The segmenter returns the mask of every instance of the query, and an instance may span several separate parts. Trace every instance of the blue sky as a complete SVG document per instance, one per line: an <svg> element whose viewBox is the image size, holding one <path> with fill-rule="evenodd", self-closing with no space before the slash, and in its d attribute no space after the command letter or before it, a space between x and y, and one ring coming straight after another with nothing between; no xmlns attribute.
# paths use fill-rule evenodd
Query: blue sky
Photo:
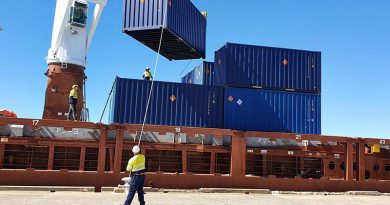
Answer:
<svg viewBox="0 0 390 205"><path fill-rule="evenodd" d="M208 11L207 40L207 60L212 61L214 52L227 42L231 42L322 51L322 133L326 135L390 138L390 23L390 1L386 0L365 1L361 0L240 0L216 0L210 1L192 0L201 11ZM31 118L41 118L43 110L46 78L43 74L47 68L45 61L50 44L55 7L55 0L34 1L30 0L20 1L0 1L0 25L4 30L0 32L0 67L2 91L0 97L0 109L14 110L20 117ZM104 11L88 56L87 77L87 101L92 121L98 121L101 114L110 89L115 76L134 78L140 78L145 67L154 65L156 53L121 32L122 13L122 0L109 0ZM179 82L181 77L179 73L184 69L189 61L170 61L160 57L156 80ZM202 60L192 60L187 71L199 64Z"/></svg>

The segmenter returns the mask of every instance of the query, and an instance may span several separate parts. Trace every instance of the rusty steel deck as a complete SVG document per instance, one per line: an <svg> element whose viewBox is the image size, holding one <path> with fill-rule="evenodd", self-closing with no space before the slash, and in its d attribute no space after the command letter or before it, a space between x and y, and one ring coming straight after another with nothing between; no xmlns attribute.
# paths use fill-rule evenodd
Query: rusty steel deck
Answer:
<svg viewBox="0 0 390 205"><path fill-rule="evenodd" d="M145 125L148 135L143 136L141 145L142 153L146 154L147 177L145 185L150 187L187 189L204 188L267 188L273 190L316 191L376 190L382 192L390 192L390 154L389 150L390 140L379 139L312 135L300 135L289 133L246 132L222 129ZM120 179L128 174L124 172L127 161L131 155L131 149L137 142L141 125L117 124L110 125L80 122L55 120L0 118L0 185L39 186L94 186L98 191L103 186L116 186L121 183ZM373 153L368 149L374 144L382 145L380 152Z"/></svg>

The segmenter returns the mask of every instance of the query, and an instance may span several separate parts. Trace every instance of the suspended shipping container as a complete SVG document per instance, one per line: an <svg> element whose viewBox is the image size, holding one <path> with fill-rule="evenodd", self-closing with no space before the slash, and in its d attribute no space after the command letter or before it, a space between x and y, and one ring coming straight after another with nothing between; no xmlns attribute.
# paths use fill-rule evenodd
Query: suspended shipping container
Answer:
<svg viewBox="0 0 390 205"><path fill-rule="evenodd" d="M320 93L321 87L321 53L319 52L260 46L228 43L215 53L215 85L226 85L238 87L251 87L276 90L298 91L303 92Z"/></svg>
<svg viewBox="0 0 390 205"><path fill-rule="evenodd" d="M181 126L218 128L222 127L222 115L223 109L222 105L223 95L223 88L221 87L187 84L163 82L155 81L146 120L146 124L164 125ZM110 123L119 123L142 124L144 117L147 103L147 99L151 88L151 81L117 78L115 84L113 94L113 99L110 114Z"/></svg>
<svg viewBox="0 0 390 205"><path fill-rule="evenodd" d="M214 72L214 63L205 61L201 63L201 64L197 66L183 77L182 76L181 82L184 83L194 84L207 85L214 85L214 81L215 77Z"/></svg>
<svg viewBox="0 0 390 205"><path fill-rule="evenodd" d="M157 52L159 47L161 33L163 27L163 35L160 53L165 57L170 60L194 59L205 58L206 36L206 19L190 0L124 0L123 23L123 32L129 35L150 48Z"/></svg>
<svg viewBox="0 0 390 205"><path fill-rule="evenodd" d="M321 109L320 94L299 93L295 92L274 91L257 89L241 88L226 87L224 99L224 128L240 130L253 131L281 132L311 134L321 134Z"/></svg>

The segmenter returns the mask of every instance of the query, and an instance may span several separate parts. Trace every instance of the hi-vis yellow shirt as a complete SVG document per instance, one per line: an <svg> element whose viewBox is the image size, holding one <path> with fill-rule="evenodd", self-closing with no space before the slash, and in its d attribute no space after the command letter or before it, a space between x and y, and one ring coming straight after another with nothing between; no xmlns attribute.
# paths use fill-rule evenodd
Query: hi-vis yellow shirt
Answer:
<svg viewBox="0 0 390 205"><path fill-rule="evenodd" d="M77 99L78 97L78 93L76 89L74 88L72 89L71 90L69 96L74 98Z"/></svg>
<svg viewBox="0 0 390 205"><path fill-rule="evenodd" d="M145 155L142 154L138 154L134 156L128 161L128 164L126 170L129 171L133 172L143 170L145 169Z"/></svg>
<svg viewBox="0 0 390 205"><path fill-rule="evenodd" d="M146 77L153 78L153 77L150 71L144 71L143 77L145 78Z"/></svg>

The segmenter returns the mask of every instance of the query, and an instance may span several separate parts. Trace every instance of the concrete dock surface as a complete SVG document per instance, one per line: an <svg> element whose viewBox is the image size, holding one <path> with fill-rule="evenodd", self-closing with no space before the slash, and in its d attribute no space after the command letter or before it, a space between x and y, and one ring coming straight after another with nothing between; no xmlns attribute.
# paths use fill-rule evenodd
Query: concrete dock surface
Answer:
<svg viewBox="0 0 390 205"><path fill-rule="evenodd" d="M281 194L277 193L269 194L224 193L207 193L185 192L148 192L145 196L146 204L151 205L254 205L261 204L272 205L274 204L287 205L360 205L365 204L388 205L390 200L390 196L384 195L377 196L367 195L333 194L331 195L303 193L299 194ZM54 192L42 191L0 191L0 205L118 205L123 203L126 197L126 193L100 192L102 193L88 192L62 192L58 191ZM136 195L132 204L139 204Z"/></svg>

